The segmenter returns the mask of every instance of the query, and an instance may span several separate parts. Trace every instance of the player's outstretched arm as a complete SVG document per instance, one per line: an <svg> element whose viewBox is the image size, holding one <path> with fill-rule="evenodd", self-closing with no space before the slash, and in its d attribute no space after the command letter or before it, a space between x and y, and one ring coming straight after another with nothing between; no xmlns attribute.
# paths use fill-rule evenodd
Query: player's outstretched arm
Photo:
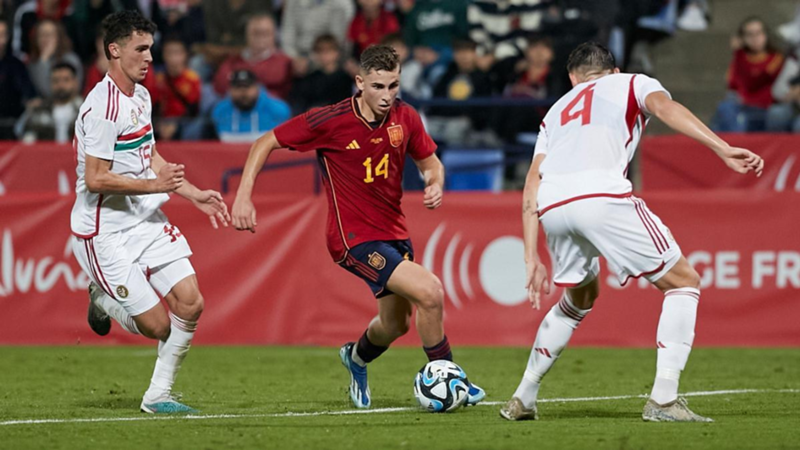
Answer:
<svg viewBox="0 0 800 450"><path fill-rule="evenodd" d="M218 222L227 227L230 220L228 209L219 192L212 190L201 190L189 182L184 177L181 184L174 192L183 197L189 200L199 209L208 216L212 227L218 229ZM155 147L153 147L151 158L151 168L158 173L166 168L179 165L169 163L157 152ZM181 169L184 165L180 165Z"/></svg>
<svg viewBox="0 0 800 450"><path fill-rule="evenodd" d="M241 181L237 192L232 211L232 218L234 227L238 230L248 230L254 233L257 225L256 218L256 211L251 199L254 185L259 172L268 159L271 152L281 147L276 138L274 132L270 131L262 136L253 143L243 170Z"/></svg>
<svg viewBox="0 0 800 450"><path fill-rule="evenodd" d="M550 293L550 285L545 266L541 262L538 255L538 236L539 222L537 210L537 199L540 180L540 167L546 155L540 154L535 157L527 175L523 195L523 208L522 212L526 270L526 287L533 308L539 310L541 305L541 292Z"/></svg>
<svg viewBox="0 0 800 450"><path fill-rule="evenodd" d="M112 161L86 155L84 181L89 192L110 195L139 195L174 192L184 184L184 166L173 164L163 166L158 170L156 179L134 179L111 172Z"/></svg>
<svg viewBox="0 0 800 450"><path fill-rule="evenodd" d="M732 147L713 132L689 110L679 103L671 99L663 92L654 92L645 97L645 107L653 114L674 130L692 138L714 151L726 164L730 169L743 174L753 171L760 178L765 163L761 157L747 149Z"/></svg>
<svg viewBox="0 0 800 450"><path fill-rule="evenodd" d="M436 155L434 154L422 160L413 160L422 174L425 184L424 197L423 202L426 208L431 209L435 209L441 206L443 199L443 190L445 177L443 165Z"/></svg>

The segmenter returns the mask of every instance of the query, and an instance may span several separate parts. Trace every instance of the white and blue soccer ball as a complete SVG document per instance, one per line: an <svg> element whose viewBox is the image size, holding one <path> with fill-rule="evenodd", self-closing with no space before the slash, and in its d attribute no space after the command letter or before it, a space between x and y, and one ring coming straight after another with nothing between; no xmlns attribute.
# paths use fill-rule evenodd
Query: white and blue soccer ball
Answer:
<svg viewBox="0 0 800 450"><path fill-rule="evenodd" d="M423 367L415 377L414 386L414 395L420 406L430 412L448 412L456 409L466 403L468 396L469 382L466 374L461 367L451 361L443 360L430 361Z"/></svg>

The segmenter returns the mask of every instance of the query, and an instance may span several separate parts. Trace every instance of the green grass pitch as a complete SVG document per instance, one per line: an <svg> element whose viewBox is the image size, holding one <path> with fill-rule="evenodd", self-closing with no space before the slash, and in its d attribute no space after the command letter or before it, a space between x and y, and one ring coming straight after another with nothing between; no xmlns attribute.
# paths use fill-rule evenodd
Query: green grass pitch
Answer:
<svg viewBox="0 0 800 450"><path fill-rule="evenodd" d="M569 402L556 401L539 403L541 421L512 423L500 419L497 404L482 405L447 414L431 414L413 408L412 378L426 360L421 349L395 347L369 366L374 411L364 414L342 414L352 409L345 390L349 380L334 348L290 347L194 347L184 363L175 390L182 393L184 402L201 410L200 418L155 418L137 412L140 399L148 384L156 352L152 347L73 347L0 347L0 448L7 449L372 449L740 449L800 449L800 349L695 349L682 379L681 392L755 389L755 391L689 397L691 408L717 420L712 424L657 424L641 422L642 398L604 399L591 398ZM640 395L649 392L654 372L655 350L570 348L542 384L541 399ZM487 403L507 401L517 385L529 354L526 348L455 348L454 355L473 381L487 389ZM46 423L16 422L54 418Z"/></svg>

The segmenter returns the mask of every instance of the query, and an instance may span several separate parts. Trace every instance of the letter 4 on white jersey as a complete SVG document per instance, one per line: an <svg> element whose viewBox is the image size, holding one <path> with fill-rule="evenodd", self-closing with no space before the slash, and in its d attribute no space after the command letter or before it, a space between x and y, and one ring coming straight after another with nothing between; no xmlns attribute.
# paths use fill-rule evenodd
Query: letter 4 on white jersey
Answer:
<svg viewBox="0 0 800 450"><path fill-rule="evenodd" d="M86 155L112 161L111 172L134 179L155 179L156 175L150 167L150 157L155 144L151 122L152 107L150 93L142 86L136 83L133 95L129 97L121 92L110 76L106 75L91 91L82 105L75 126L75 138L73 142L77 159L76 201L73 207L71 218L71 230L76 236L87 239L102 233L115 232L135 226L156 212L170 197L166 194L134 195L107 195L92 193L87 190L84 177Z"/></svg>
<svg viewBox="0 0 800 450"><path fill-rule="evenodd" d="M577 85L554 104L541 124L534 155L543 154L547 155L540 168L542 178L537 199L540 212L555 204L577 197L592 196L599 194L623 194L631 192L632 186L625 177L628 165L632 158L650 115L645 106L645 98L654 91L669 94L657 80L641 74L612 74Z"/></svg>

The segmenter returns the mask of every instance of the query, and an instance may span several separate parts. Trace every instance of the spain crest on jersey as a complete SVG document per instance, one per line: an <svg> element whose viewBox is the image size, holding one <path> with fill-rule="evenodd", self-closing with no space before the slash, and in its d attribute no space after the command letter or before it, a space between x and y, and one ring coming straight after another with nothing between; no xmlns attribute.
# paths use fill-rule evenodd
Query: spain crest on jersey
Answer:
<svg viewBox="0 0 800 450"><path fill-rule="evenodd" d="M394 147L398 147L402 144L404 137L402 125L394 125L387 128L387 130L391 146Z"/></svg>

